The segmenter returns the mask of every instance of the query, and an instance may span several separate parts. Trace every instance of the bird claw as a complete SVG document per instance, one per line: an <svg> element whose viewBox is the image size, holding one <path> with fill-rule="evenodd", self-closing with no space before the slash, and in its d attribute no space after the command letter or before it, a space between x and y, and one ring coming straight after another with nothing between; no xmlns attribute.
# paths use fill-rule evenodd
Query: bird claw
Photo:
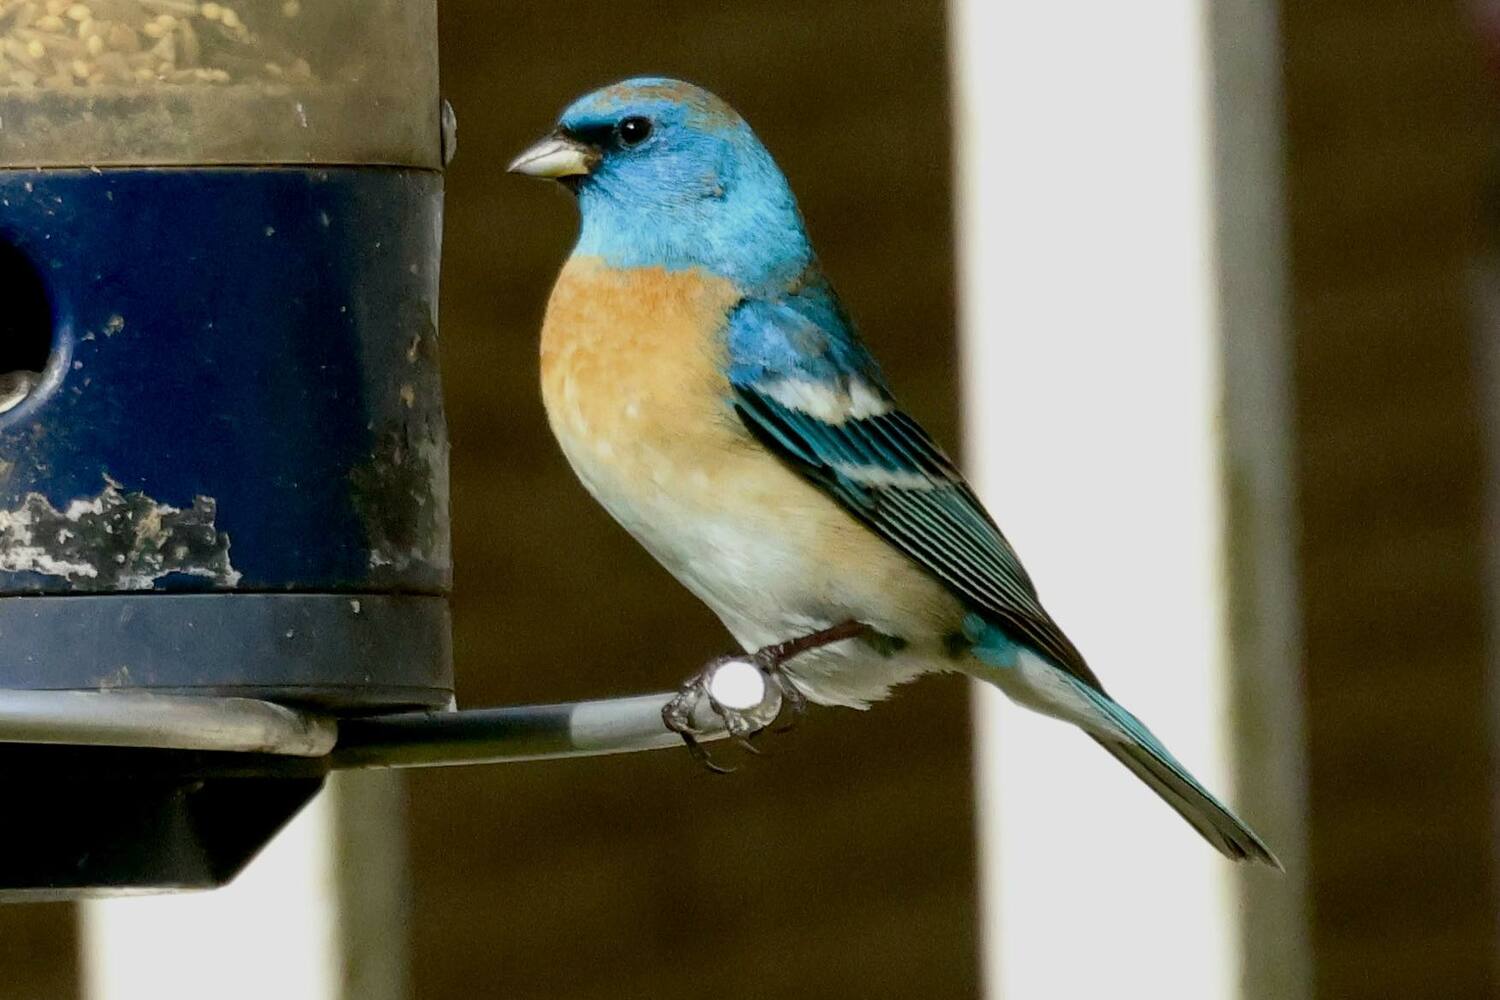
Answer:
<svg viewBox="0 0 1500 1000"><path fill-rule="evenodd" d="M710 697L706 681L717 660L701 673L685 682L677 695L662 708L662 719L666 728L680 736L691 757L708 771L718 774L732 774L734 769L720 765L713 760L707 749L699 740L692 720L695 709L702 699Z"/></svg>
<svg viewBox="0 0 1500 1000"><path fill-rule="evenodd" d="M663 707L662 718L667 729L679 735L695 760L714 773L729 773L733 770L716 763L697 737L703 733L693 723L695 712L704 701L723 724L728 737L751 754L761 755L762 751L750 742L769 728L778 733L790 731L807 711L807 699L787 674L785 664L796 656L823 645L868 634L869 627L857 622L847 622L819 632L763 648L745 657L728 656L716 658L683 684L678 693ZM759 672L766 685L759 704L743 708L727 705L714 694L714 681L722 669L734 663L751 665ZM787 721L775 727L783 715Z"/></svg>
<svg viewBox="0 0 1500 1000"><path fill-rule="evenodd" d="M690 754L696 762L711 773L725 775L734 773L736 768L725 766L716 762L709 753L705 746L690 733L679 733Z"/></svg>
<svg viewBox="0 0 1500 1000"><path fill-rule="evenodd" d="M741 709L726 705L713 694L713 681L719 670L732 661L747 662L744 657L719 657L712 661L699 673L684 683L676 696L663 707L662 718L667 729L679 735L692 756L698 763L714 773L731 773L734 769L718 764L697 737L701 734L693 720L699 706L705 702L722 723L729 738L752 755L762 755L762 751L751 743L768 725L762 705ZM751 658L750 662L765 674L764 669Z"/></svg>

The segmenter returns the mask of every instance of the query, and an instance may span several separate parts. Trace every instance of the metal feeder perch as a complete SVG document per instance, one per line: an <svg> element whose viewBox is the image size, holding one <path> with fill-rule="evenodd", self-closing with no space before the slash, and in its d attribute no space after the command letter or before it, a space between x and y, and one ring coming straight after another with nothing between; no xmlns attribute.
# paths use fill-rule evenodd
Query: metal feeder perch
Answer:
<svg viewBox="0 0 1500 1000"><path fill-rule="evenodd" d="M0 790L12 808L0 861L0 898L223 885L318 791L329 769L531 759L673 746L659 714L669 694L536 708L452 711L447 443L438 368L437 315L445 126L437 85L436 0L243 0L224 4L89 0L55 13L42 1L0 8L0 413ZM769 716L780 706L774 687L751 687ZM702 712L706 739L719 726Z"/></svg>

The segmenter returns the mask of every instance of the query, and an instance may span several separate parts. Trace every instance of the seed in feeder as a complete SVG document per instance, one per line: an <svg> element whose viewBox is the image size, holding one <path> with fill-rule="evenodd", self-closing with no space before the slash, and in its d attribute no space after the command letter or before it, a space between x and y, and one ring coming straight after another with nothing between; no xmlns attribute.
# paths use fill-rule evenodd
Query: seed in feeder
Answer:
<svg viewBox="0 0 1500 1000"><path fill-rule="evenodd" d="M39 40L33 39L27 43L25 48L26 54L35 59L39 59L45 56L46 52L46 48Z"/></svg>
<svg viewBox="0 0 1500 1000"><path fill-rule="evenodd" d="M162 25L159 21L152 21L144 25L141 32L150 38L157 39L161 38L166 34L167 28Z"/></svg>
<svg viewBox="0 0 1500 1000"><path fill-rule="evenodd" d="M224 7L222 11L220 19L222 24L227 28L233 29L241 27L242 23L236 12L232 8Z"/></svg>
<svg viewBox="0 0 1500 1000"><path fill-rule="evenodd" d="M96 63L99 76L111 82L121 83L128 82L132 76L131 68L125 56L117 52L104 52L98 55Z"/></svg>
<svg viewBox="0 0 1500 1000"><path fill-rule="evenodd" d="M60 15L66 11L72 4L72 0L46 0L45 7L46 13L50 15Z"/></svg>
<svg viewBox="0 0 1500 1000"><path fill-rule="evenodd" d="M197 65L200 60L201 50L197 33L193 29L190 21L184 20L178 24L178 31L181 47L181 61L188 65Z"/></svg>
<svg viewBox="0 0 1500 1000"><path fill-rule="evenodd" d="M122 23L114 23L109 29L107 35L108 46L115 51L125 53L133 53L140 51L140 43L139 36L128 26Z"/></svg>
<svg viewBox="0 0 1500 1000"><path fill-rule="evenodd" d="M210 21L215 21L219 20L223 12L223 8L218 4L210 0L201 4L200 11L201 16Z"/></svg>
<svg viewBox="0 0 1500 1000"><path fill-rule="evenodd" d="M90 55L98 56L104 51L105 45L105 39L98 34L89 36L86 42L86 49Z"/></svg>
<svg viewBox="0 0 1500 1000"><path fill-rule="evenodd" d="M78 22L83 22L92 19L92 11L86 4L80 3L75 3L67 9L66 16L71 20Z"/></svg>

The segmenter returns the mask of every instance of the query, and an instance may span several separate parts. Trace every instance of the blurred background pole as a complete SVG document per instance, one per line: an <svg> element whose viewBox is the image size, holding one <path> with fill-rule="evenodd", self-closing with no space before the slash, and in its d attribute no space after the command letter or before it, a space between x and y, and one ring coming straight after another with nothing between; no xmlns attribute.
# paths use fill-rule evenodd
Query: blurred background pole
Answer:
<svg viewBox="0 0 1500 1000"><path fill-rule="evenodd" d="M404 821L400 777L387 771L332 775L327 789L229 887L212 893L93 901L82 905L81 938L84 1000L264 1000L403 1000L408 994Z"/></svg>
<svg viewBox="0 0 1500 1000"><path fill-rule="evenodd" d="M1111 995L1122 981L1146 984L1163 997L1305 996L1300 697L1296 642L1279 182L1277 68L1274 19L1242 2L1210 19L1201 0L1074 6L959 0L952 7L969 460L982 493L1029 565L1044 599L1111 687L1203 780L1237 804L1287 861L1289 876L1237 872L1090 742L1054 723L1016 710L988 687L977 691L976 716L986 975L990 996L1024 998ZM1266 937L1271 912L1287 922Z"/></svg>
<svg viewBox="0 0 1500 1000"><path fill-rule="evenodd" d="M1299 572L1291 279L1290 275L1281 32L1278 4L1257 0L1216 0L1205 5L1210 65L1214 256L1217 280L1224 503L1228 598L1230 749L1236 805L1275 846L1288 873L1280 880L1252 872L1240 885L1244 894L1240 924L1242 995L1250 999L1305 1000L1314 994L1308 800L1309 741Z"/></svg>

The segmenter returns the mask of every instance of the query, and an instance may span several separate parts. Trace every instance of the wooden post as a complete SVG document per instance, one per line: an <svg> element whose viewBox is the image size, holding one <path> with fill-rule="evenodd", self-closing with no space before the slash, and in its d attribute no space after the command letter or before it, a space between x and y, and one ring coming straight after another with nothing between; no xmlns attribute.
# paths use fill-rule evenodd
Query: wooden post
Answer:
<svg viewBox="0 0 1500 1000"><path fill-rule="evenodd" d="M1239 926L1242 996L1256 1000L1308 1000L1313 992L1307 805L1307 742L1296 537L1295 428L1292 398L1291 292L1288 271L1280 36L1277 5L1255 0L1215 0L1207 5L1213 102L1216 268L1223 405L1223 481L1228 569L1229 713L1236 806L1276 848L1287 872L1280 879L1251 871L1241 884L1243 903Z"/></svg>

